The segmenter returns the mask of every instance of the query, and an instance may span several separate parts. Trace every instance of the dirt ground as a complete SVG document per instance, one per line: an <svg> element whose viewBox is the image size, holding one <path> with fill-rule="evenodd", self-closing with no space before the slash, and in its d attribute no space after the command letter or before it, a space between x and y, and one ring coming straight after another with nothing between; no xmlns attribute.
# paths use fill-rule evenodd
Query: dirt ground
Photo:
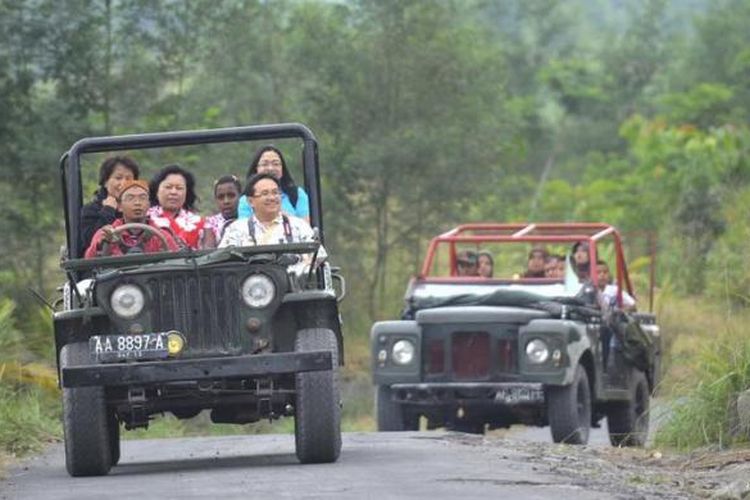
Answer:
<svg viewBox="0 0 750 500"><path fill-rule="evenodd" d="M750 499L750 447L728 451L701 450L688 454L669 453L651 449L639 449L578 446L519 441L507 438L488 436L483 438L461 437L454 437L468 445L509 447L526 456L526 460L538 464L540 472L551 472L566 476L574 483L628 499L636 498L653 499L711 498L718 499Z"/></svg>

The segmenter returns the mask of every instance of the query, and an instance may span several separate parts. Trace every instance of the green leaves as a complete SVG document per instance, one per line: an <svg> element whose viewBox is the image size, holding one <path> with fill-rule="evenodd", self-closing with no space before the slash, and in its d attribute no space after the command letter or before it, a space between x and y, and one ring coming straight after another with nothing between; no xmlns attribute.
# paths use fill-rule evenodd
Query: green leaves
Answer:
<svg viewBox="0 0 750 500"><path fill-rule="evenodd" d="M668 119L674 123L691 123L706 127L724 120L730 119L734 92L731 87L724 84L714 83L699 83L694 87L684 92L668 93L660 98L661 105Z"/></svg>

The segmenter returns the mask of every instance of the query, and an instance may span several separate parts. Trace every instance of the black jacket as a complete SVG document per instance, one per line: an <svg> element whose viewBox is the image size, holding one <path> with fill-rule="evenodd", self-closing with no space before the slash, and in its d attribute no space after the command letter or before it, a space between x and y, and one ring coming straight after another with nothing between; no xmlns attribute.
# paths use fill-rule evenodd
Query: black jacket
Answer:
<svg viewBox="0 0 750 500"><path fill-rule="evenodd" d="M81 218L79 258L83 256L97 230L106 225L110 224L122 215L111 207L102 205L103 200L106 199L107 194L105 189L100 189L97 193L95 199L91 202L83 206L81 212Z"/></svg>

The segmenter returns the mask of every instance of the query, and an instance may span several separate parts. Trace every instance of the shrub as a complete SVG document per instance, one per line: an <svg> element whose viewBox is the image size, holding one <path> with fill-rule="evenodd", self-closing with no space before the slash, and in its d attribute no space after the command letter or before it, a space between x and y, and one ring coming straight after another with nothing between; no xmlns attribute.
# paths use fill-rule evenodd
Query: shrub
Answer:
<svg viewBox="0 0 750 500"><path fill-rule="evenodd" d="M15 387L6 383L0 383L0 451L13 455L20 456L39 450L47 442L58 439L61 435L59 401L38 389L23 387Z"/></svg>
<svg viewBox="0 0 750 500"><path fill-rule="evenodd" d="M695 368L682 389L677 388L678 396L673 403L672 415L658 432L656 438L657 445L673 446L682 449L687 449L710 445L728 446L749 438L737 432L736 401L737 395L750 387L750 334L743 330L727 327L702 347L695 358L689 361Z"/></svg>

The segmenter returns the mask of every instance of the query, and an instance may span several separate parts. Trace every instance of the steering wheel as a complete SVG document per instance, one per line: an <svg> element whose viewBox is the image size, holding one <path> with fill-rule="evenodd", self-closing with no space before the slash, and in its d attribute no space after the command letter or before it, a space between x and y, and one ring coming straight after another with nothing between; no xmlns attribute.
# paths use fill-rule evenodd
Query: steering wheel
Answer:
<svg viewBox="0 0 750 500"><path fill-rule="evenodd" d="M111 250L112 244L121 240L120 236L123 232L131 230L139 230L143 231L139 237L142 238L144 234L143 232L152 234L150 236L156 236L161 245L160 251L169 251L169 244L164 234L159 229L147 224L139 223L125 223L113 229L112 233L114 238L112 242L108 242L102 246L102 256L107 256L111 255Z"/></svg>

